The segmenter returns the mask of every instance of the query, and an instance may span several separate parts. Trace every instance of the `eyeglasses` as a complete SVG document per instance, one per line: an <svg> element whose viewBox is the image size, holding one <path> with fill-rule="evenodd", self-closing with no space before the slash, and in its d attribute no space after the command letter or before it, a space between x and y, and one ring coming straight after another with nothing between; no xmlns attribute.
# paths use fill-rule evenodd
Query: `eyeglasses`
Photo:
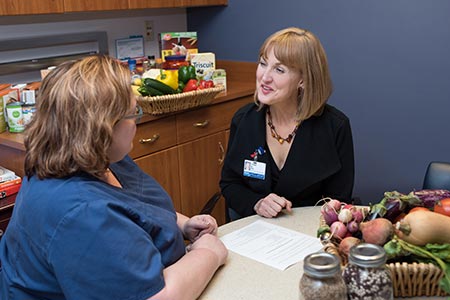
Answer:
<svg viewBox="0 0 450 300"><path fill-rule="evenodd" d="M135 109L135 113L133 114L128 115L123 117L122 119L135 119L135 121L137 124L140 120L143 114L142 106L136 105Z"/></svg>

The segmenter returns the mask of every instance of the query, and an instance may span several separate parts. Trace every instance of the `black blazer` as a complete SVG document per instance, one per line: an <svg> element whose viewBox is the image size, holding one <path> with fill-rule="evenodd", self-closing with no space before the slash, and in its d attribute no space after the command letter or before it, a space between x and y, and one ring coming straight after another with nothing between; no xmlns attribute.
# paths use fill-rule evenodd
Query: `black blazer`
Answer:
<svg viewBox="0 0 450 300"><path fill-rule="evenodd" d="M308 206L315 205L317 201L324 197L329 197L350 203L354 181L354 157L352 135L349 120L344 114L332 106L326 105L321 115L312 117L302 122L297 132L284 166L280 172L278 182L273 187L272 176L272 168L277 168L276 164L269 158L269 152L258 157L258 161L266 163L266 169L265 180L256 179L243 176L243 167L245 158L251 160L250 156L260 145L268 152L268 147L266 141L266 123L265 119L266 109L258 111L255 103L246 105L237 111L232 119L229 142L220 182L221 191L225 198L228 206L242 216L247 216L255 214L253 207L261 199L273 192L291 201L294 206Z"/></svg>

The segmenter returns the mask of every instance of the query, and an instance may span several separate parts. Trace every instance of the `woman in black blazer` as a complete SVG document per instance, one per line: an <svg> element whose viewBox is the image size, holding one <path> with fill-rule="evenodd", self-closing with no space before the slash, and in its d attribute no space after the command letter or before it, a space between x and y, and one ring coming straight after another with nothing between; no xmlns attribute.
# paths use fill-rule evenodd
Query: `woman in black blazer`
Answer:
<svg viewBox="0 0 450 300"><path fill-rule="evenodd" d="M220 183L222 193L231 212L241 216L248 216L256 213L267 218L276 217L284 208L289 212L292 206L304 206L315 205L321 198L328 197L350 202L354 180L354 160L352 136L349 120L343 113L326 103L332 91L332 87L326 55L319 40L309 31L293 27L276 32L267 39L262 46L259 54L260 58L256 74L255 102L242 107L233 117L227 153Z"/></svg>

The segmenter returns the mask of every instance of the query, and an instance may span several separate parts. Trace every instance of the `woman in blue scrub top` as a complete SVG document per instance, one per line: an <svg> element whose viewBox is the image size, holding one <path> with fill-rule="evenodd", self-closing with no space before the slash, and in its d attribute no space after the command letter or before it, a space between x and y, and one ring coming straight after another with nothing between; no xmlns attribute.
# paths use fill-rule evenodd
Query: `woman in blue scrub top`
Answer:
<svg viewBox="0 0 450 300"><path fill-rule="evenodd" d="M254 214L269 218L276 217L283 209L290 210L292 206L314 206L321 198L330 197L350 203L354 180L354 158L352 136L349 119L340 110L326 103L332 91L332 86L325 52L318 38L307 30L292 27L278 31L266 39L260 50L256 78L255 103L248 104L236 112L232 120L228 148L222 172L220 185L233 219Z"/></svg>
<svg viewBox="0 0 450 300"><path fill-rule="evenodd" d="M208 215L201 215L190 218L175 212L170 197L155 180L140 169L127 154L132 148L132 141L136 131L136 121L143 114L131 91L129 70L118 61L105 56L91 56L81 60L66 62L50 72L43 80L37 103L37 112L26 131L25 177L7 230L0 243L0 300L15 299L137 299L194 299L199 296L216 271L226 260L227 250L216 235L217 225L215 219ZM190 241L189 252L185 247L184 238Z"/></svg>

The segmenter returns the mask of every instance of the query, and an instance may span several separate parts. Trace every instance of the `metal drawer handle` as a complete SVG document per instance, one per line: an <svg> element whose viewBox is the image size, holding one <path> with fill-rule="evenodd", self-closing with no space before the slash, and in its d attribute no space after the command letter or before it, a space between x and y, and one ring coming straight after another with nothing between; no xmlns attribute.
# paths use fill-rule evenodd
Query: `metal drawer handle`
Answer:
<svg viewBox="0 0 450 300"><path fill-rule="evenodd" d="M195 123L192 125L195 127L202 128L206 127L209 123L209 121L208 120L204 120L206 121Z"/></svg>
<svg viewBox="0 0 450 300"><path fill-rule="evenodd" d="M153 143L157 141L159 139L160 135L158 134L154 134L153 137L152 137L148 139L141 139L140 138L139 143L144 144L149 143Z"/></svg>

